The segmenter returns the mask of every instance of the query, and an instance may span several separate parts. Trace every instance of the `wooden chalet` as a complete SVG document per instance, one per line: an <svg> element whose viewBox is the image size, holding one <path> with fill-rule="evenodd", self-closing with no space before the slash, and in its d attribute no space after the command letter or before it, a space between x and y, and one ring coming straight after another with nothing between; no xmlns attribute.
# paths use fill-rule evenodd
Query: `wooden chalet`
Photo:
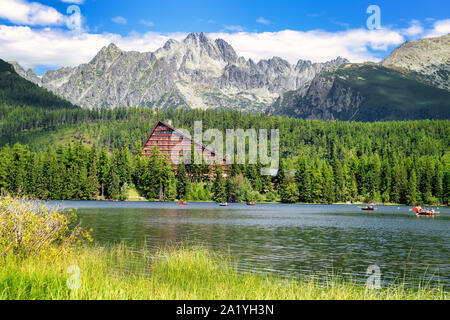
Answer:
<svg viewBox="0 0 450 320"><path fill-rule="evenodd" d="M174 167L175 171L177 171L178 163L179 159L183 159L184 154L184 150L191 150L192 146L195 145L195 149L199 151L201 147L203 158L213 164L220 163L222 164L224 176L226 176L228 171L227 159L216 152L216 151L190 137L183 132L173 127L172 125L159 120L154 127L143 146L142 151L142 156L150 157L154 148L156 148L167 157L170 162Z"/></svg>

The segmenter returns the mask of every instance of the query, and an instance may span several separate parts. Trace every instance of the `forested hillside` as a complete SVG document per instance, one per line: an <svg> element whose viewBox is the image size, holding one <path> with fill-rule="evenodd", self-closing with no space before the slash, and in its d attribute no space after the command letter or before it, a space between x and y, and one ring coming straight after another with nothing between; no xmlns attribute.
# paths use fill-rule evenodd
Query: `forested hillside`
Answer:
<svg viewBox="0 0 450 320"><path fill-rule="evenodd" d="M43 107L48 109L67 108L73 108L74 106L69 102L57 96L48 90L44 89L33 83L23 78L17 74L12 65L0 59L0 103L18 106L22 105L27 106Z"/></svg>
<svg viewBox="0 0 450 320"><path fill-rule="evenodd" d="M368 123L332 121L305 120L263 115L255 115L233 111L172 109L163 111L146 108L120 108L112 110L87 110L78 108L54 110L30 107L11 107L3 104L0 108L0 120L3 124L0 133L0 145L20 143L29 145L32 150L44 149L50 143L54 144L83 141L89 144L95 143L100 147L106 147L111 150L123 147L131 149L141 145L148 136L157 120L171 120L175 127L193 131L194 121L203 120L203 129L216 128L222 131L233 128L280 129L281 150L284 158L302 155L312 158L331 158L333 154L343 159L351 155L357 156L377 154L382 157L395 155L406 156L412 155L421 156L442 156L450 147L450 121L413 121Z"/></svg>
<svg viewBox="0 0 450 320"><path fill-rule="evenodd" d="M430 119L444 120L450 118L450 91L435 87L423 82L417 74L402 72L373 64L351 64L336 69L331 72L325 72L315 78L307 91L301 90L287 92L279 98L275 104L269 109L269 114L311 119L315 119L368 122L379 121Z"/></svg>
<svg viewBox="0 0 450 320"><path fill-rule="evenodd" d="M50 199L95 199L99 198L126 199L130 188L135 188L148 199L167 200L179 199L247 202L269 201L326 203L356 201L370 201L404 203L448 203L450 179L450 121L428 121L378 122L374 123L304 120L220 110L203 110L135 108L126 108L91 110L76 107L18 76L9 64L0 60L0 179L0 193ZM222 174L204 164L182 166L176 176L168 160L158 153L149 159L141 157L141 147L157 120L172 121L173 126L193 131L194 121L203 120L203 129L217 128L223 132L227 129L280 129L281 168L275 177L260 176L260 165L231 165L229 179L222 179Z"/></svg>
<svg viewBox="0 0 450 320"><path fill-rule="evenodd" d="M78 109L56 109L12 107L4 105L0 108L0 118L3 125L0 138L4 147L0 155L0 187L3 193L30 195L41 198L76 199L94 199L102 195L107 198L126 198L128 188L135 187L148 199L171 200L175 199L229 201L268 201L328 203L354 201L373 201L410 204L417 203L448 203L450 180L450 121L415 121L368 123L329 121L314 121L246 114L235 111L168 110L162 111L145 108L134 108L93 111ZM231 128L280 129L282 168L276 177L261 177L258 166L246 165L232 166L230 179L220 179L218 174L211 180L203 175L211 170L206 166L188 166L176 176L165 158L160 155L147 159L140 158L140 149L157 119L171 121L175 127L192 130L194 121L203 120L204 129L215 128L222 130ZM16 142L30 145L24 147Z"/></svg>

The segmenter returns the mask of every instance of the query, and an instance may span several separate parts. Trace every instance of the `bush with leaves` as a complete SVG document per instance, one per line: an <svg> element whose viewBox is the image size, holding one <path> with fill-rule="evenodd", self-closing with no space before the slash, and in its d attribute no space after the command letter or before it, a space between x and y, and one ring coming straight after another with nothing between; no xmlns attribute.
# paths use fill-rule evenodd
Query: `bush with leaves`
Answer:
<svg viewBox="0 0 450 320"><path fill-rule="evenodd" d="M82 228L80 224L76 224L76 215L72 212L65 213L57 209L51 209L39 202L34 200L20 199L9 197L0 198L0 257L10 254L25 257L36 255L41 255L50 259L66 255L70 252L83 241L92 241L89 232Z"/></svg>

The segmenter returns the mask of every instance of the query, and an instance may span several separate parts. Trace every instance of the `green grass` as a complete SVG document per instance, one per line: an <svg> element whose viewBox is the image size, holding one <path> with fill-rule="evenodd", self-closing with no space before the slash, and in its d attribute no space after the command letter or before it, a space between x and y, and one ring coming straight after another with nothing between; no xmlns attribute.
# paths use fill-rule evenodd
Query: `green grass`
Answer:
<svg viewBox="0 0 450 320"><path fill-rule="evenodd" d="M143 201L143 199L141 195L136 188L130 188L128 195L127 200L136 201Z"/></svg>
<svg viewBox="0 0 450 320"><path fill-rule="evenodd" d="M422 287L415 289L399 286L391 286L378 290L367 289L364 285L337 279L330 279L324 284L310 278L303 280L288 280L270 276L238 273L229 258L211 253L206 250L197 248L182 248L159 251L154 259L147 254L137 254L123 246L117 246L111 249L93 248L86 247L78 250L68 257L57 261L48 261L37 257L21 260L13 256L0 258L0 299L149 299L206 299L211 300L234 299L272 299L276 300L323 299L448 299L448 294L441 289ZM66 269L73 264L80 268L80 287L76 290L69 290L66 284L69 276Z"/></svg>

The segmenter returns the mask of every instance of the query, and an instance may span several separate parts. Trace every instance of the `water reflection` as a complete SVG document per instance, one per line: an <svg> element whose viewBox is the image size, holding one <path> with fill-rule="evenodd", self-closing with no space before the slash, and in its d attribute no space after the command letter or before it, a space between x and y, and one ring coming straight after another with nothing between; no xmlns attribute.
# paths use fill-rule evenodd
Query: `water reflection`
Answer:
<svg viewBox="0 0 450 320"><path fill-rule="evenodd" d="M94 238L103 243L124 241L130 244L141 244L145 241L148 248L158 248L171 244L188 243L231 254L239 260L239 270L246 271L275 273L283 276L296 277L313 274L322 275L336 274L349 276L360 281L366 281L366 271L369 266L375 264L381 267L383 281L390 282L398 280L423 278L435 284L439 281L448 287L450 283L449 239L450 213L449 208L440 208L441 215L433 219L418 219L404 207L382 207L375 213L362 213L356 206L265 205L249 208L241 204L223 209L214 204L190 204L188 208L180 208L176 204L142 203L64 202L63 207L79 207L78 213L84 225L94 229Z"/></svg>

